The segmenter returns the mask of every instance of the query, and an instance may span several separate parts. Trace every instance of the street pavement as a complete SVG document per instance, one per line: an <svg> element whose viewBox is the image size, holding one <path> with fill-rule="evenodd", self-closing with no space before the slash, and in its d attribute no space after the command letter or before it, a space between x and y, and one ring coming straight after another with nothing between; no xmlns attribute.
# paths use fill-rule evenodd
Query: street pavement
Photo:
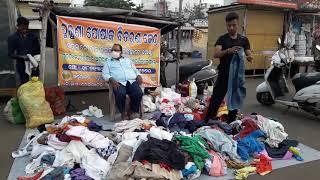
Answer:
<svg viewBox="0 0 320 180"><path fill-rule="evenodd" d="M255 112L264 115L262 116L272 117L282 123L290 137L297 140L310 147L320 150L320 118L317 118L301 110L291 109L288 112L286 107L279 105L275 105L267 107L261 105L256 101L255 94L255 89L258 84L264 80L261 78L247 78L246 84L247 90L247 96L243 107L240 113L248 114ZM0 115L0 158L1 162L0 171L0 179L6 179L11 167L13 160L11 157L11 152L17 149L24 133L24 125L14 125L9 123L3 116L2 112L6 98L0 97L0 103L1 112ZM287 179L294 180L298 179L311 180L315 180L320 179L320 160L312 162L275 170L265 176L254 175L249 177L250 180L278 180ZM107 94L104 92L95 92L93 93L81 93L67 96L66 98L72 100L73 105L77 106L80 110L92 104L100 106L106 114L108 109L107 98ZM174 65L170 65L167 70L167 77L170 83L174 83Z"/></svg>

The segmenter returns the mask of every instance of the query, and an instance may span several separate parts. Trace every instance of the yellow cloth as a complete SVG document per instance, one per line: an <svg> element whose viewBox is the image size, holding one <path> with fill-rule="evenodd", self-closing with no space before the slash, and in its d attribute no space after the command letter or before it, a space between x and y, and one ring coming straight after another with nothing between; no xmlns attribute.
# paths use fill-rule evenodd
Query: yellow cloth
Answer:
<svg viewBox="0 0 320 180"><path fill-rule="evenodd" d="M224 104L220 106L217 113L217 117L220 117L224 115L228 115L228 110L226 105Z"/></svg>
<svg viewBox="0 0 320 180"><path fill-rule="evenodd" d="M244 180L248 178L246 177L248 177L250 173L256 172L256 167L250 166L246 167L245 167L241 169L235 171L235 176L236 180Z"/></svg>

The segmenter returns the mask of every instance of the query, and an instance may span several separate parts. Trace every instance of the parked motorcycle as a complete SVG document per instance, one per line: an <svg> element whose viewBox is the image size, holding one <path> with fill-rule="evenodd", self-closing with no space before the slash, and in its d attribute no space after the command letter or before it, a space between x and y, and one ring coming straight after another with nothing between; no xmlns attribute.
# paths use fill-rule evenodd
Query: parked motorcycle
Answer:
<svg viewBox="0 0 320 180"><path fill-rule="evenodd" d="M217 76L217 72L214 67L212 63L212 60L208 60L206 61L199 61L179 66L179 83L184 83L188 81L188 80L192 80L195 79L195 82L198 88L198 93L202 93L207 84L209 85L213 85ZM165 74L165 69L169 63L173 63L176 62L177 56L175 49L162 49L160 66L160 81L163 87L166 87L167 85ZM164 45L163 48L165 48Z"/></svg>
<svg viewBox="0 0 320 180"><path fill-rule="evenodd" d="M320 72L320 45L316 45L315 47L314 56L314 66L316 71L319 72Z"/></svg>
<svg viewBox="0 0 320 180"><path fill-rule="evenodd" d="M317 116L320 115L320 72L306 73L298 73L292 78L292 82L295 88L295 94L290 96L289 91L288 84L284 74L285 70L289 68L289 60L288 53L286 53L287 49L284 47L279 50L272 56L272 60L271 65L268 69L264 77L265 81L257 86L256 91L256 97L258 102L264 105L271 105L277 103L287 106L288 108L293 107L301 109L307 112L312 113ZM318 50L320 51L320 46L318 46ZM282 40L278 40L279 44Z"/></svg>

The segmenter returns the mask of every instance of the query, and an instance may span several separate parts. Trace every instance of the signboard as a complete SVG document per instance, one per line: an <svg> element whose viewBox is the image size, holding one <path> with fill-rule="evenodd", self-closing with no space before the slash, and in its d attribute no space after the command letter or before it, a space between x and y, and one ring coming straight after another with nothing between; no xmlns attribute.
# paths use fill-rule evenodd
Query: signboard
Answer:
<svg viewBox="0 0 320 180"><path fill-rule="evenodd" d="M160 64L160 30L156 28L144 26L120 23L108 21L102 21L90 19L58 16L57 19L58 56L58 77L59 85L64 86L90 86L95 87L104 86L105 84L101 74L104 62L110 57L111 48L115 42L123 46L123 55L131 59L135 64L137 68L141 73L143 77L144 85L147 87L152 87L159 86Z"/></svg>
<svg viewBox="0 0 320 180"><path fill-rule="evenodd" d="M296 9L298 9L297 0L238 0L239 3L248 4L252 4L268 6L283 8Z"/></svg>

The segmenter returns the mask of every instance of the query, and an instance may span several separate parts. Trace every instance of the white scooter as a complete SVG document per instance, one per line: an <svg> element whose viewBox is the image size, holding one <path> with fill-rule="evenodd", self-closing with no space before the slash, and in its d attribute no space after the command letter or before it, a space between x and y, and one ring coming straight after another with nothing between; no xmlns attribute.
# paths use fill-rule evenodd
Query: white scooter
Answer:
<svg viewBox="0 0 320 180"><path fill-rule="evenodd" d="M285 78L284 72L286 68L289 68L289 60L287 50L286 48L281 48L272 56L272 60L271 65L268 69L264 77L265 81L256 87L256 97L258 102L264 105L271 105L277 103L287 106L290 108L292 107L305 110L306 111L312 113L317 116L320 115L320 72L308 73L298 73L292 78L292 82L294 86L296 91L293 96L289 94L289 89L287 81ZM320 46L317 44L317 48L320 52ZM280 44L282 40L278 39L278 43Z"/></svg>

